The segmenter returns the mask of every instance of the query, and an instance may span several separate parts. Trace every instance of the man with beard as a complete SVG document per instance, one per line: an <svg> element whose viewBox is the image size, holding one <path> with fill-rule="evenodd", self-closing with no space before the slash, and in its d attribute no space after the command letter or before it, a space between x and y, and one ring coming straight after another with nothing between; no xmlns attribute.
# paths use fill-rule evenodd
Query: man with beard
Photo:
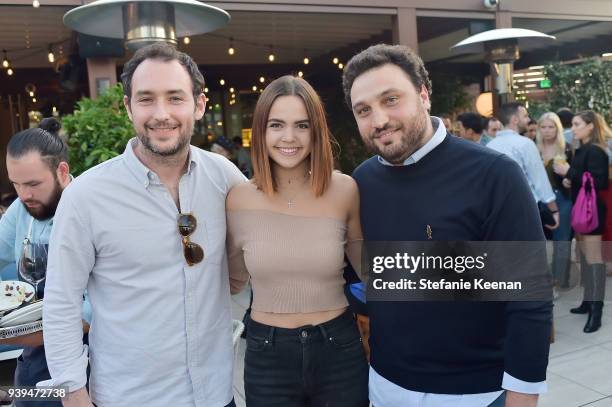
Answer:
<svg viewBox="0 0 612 407"><path fill-rule="evenodd" d="M542 241L543 237L535 204L519 167L506 156L450 135L439 118L429 116L431 84L421 59L407 47L379 44L366 49L350 60L343 73L343 85L346 101L353 113L364 143L376 155L360 165L353 174L359 186L361 202L361 219L365 241L377 242L444 241ZM551 302L463 302L367 301L368 311L371 320L370 343L371 348L370 399L375 407L418 406L430 407L451 406L536 406L537 394L545 390L552 308Z"/></svg>
<svg viewBox="0 0 612 407"><path fill-rule="evenodd" d="M56 209L63 191L71 181L67 159L67 147L57 134L60 126L56 119L50 118L42 121L39 127L22 131L13 136L7 146L7 168L8 176L19 197L11 204L6 213L0 220L0 269L10 263L17 264L20 260L26 242L48 244ZM17 367L15 373L15 386L35 386L38 381L45 380L50 378L46 363L42 331L31 334L3 340L0 343L24 346L23 353L17 361ZM61 407L61 403L57 401L38 402L17 400L15 405L20 407L31 406L48 406ZM38 297L43 298L45 282L38 285ZM81 297L78 306L86 308Z"/></svg>
<svg viewBox="0 0 612 407"><path fill-rule="evenodd" d="M542 225L549 230L555 230L559 225L559 211L556 202L556 197L549 180L539 151L535 143L528 137L524 137L519 134L527 131L530 119L526 108L519 103L513 102L502 105L499 110L498 116L504 127L501 131L497 132L495 139L488 143L487 147L495 150L506 155L518 163L525 176L532 193L533 198L539 206Z"/></svg>
<svg viewBox="0 0 612 407"><path fill-rule="evenodd" d="M96 405L106 407L131 406L197 406L216 407L233 406L232 377L233 355L231 305L225 246L225 199L230 187L245 180L239 170L226 158L189 145L195 123L205 113L204 79L193 59L169 44L158 43L139 49L124 66L122 77L125 96L123 100L137 136L127 143L124 153L89 170L77 178L64 193L57 212L51 239L44 314L45 343L51 380L42 384L68 387L70 394L63 401L65 407ZM83 344L77 334L78 310L74 304L87 286L93 313L89 348ZM85 388L88 356L91 364L89 394Z"/></svg>

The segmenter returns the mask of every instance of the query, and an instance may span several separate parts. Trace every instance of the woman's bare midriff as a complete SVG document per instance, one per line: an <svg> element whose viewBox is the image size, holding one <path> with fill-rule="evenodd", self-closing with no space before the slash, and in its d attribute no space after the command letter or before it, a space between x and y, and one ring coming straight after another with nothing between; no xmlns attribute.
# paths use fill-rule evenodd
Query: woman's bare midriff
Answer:
<svg viewBox="0 0 612 407"><path fill-rule="evenodd" d="M263 312L254 310L251 311L251 318L255 321L267 325L282 328L292 329L308 325L317 325L331 320L339 316L345 312L346 308L341 308L341 309L308 313L303 313L287 314Z"/></svg>

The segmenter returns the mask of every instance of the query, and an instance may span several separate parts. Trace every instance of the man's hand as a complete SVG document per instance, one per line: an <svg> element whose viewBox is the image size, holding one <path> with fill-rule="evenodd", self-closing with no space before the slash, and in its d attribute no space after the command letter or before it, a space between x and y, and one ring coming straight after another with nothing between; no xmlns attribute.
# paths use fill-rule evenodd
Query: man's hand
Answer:
<svg viewBox="0 0 612 407"><path fill-rule="evenodd" d="M552 214L553 218L555 221L555 225L549 226L550 225L546 225L544 226L550 230L554 230L558 228L560 224L560 219L559 214L560 213L556 212Z"/></svg>
<svg viewBox="0 0 612 407"><path fill-rule="evenodd" d="M68 396L62 399L62 403L64 407L93 407L93 404L88 394L86 389L84 387L68 394Z"/></svg>
<svg viewBox="0 0 612 407"><path fill-rule="evenodd" d="M537 407L538 394L531 394L519 393L511 391L506 391L505 407Z"/></svg>

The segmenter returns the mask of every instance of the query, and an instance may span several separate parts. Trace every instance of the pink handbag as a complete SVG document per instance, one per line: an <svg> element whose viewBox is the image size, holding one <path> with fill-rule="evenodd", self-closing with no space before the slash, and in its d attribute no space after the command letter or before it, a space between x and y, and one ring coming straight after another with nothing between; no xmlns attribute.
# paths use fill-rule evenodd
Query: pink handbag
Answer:
<svg viewBox="0 0 612 407"><path fill-rule="evenodd" d="M579 191L576 201L572 207L571 218L571 225L575 232L583 234L588 233L596 229L599 223L597 207L597 198L595 189L593 179L590 173L587 171L583 173L582 181L582 185Z"/></svg>

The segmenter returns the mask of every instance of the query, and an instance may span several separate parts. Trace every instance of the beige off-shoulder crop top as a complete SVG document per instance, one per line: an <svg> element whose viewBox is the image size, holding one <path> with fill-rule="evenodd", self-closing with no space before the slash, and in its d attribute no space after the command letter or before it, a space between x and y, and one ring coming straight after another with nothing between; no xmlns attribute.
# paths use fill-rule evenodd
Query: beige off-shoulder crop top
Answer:
<svg viewBox="0 0 612 407"><path fill-rule="evenodd" d="M253 290L253 309L261 312L284 313L304 313L340 309L348 305L343 289L345 282L343 274L347 227L344 222L333 218L297 216L262 210L238 210L227 212L227 239L231 292L239 291L246 283L250 277Z"/></svg>

